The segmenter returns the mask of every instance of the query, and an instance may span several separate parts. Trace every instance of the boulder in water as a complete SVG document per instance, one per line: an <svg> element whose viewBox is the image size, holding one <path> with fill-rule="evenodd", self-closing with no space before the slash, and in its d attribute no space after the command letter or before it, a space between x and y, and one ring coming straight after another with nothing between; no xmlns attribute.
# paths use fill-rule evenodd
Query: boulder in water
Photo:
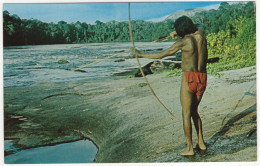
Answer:
<svg viewBox="0 0 260 166"><path fill-rule="evenodd" d="M142 68L143 71L145 75L152 74L153 74L153 73L150 68L153 63L154 62L151 62L149 63L143 67ZM140 69L138 69L138 71L135 75L135 77L142 77L142 75Z"/></svg>
<svg viewBox="0 0 260 166"><path fill-rule="evenodd" d="M65 60L60 60L59 59L58 64L65 64L70 62L66 60Z"/></svg>
<svg viewBox="0 0 260 166"><path fill-rule="evenodd" d="M119 59L117 60L113 61L115 62L124 62L126 60L124 59Z"/></svg>
<svg viewBox="0 0 260 166"><path fill-rule="evenodd" d="M150 66L151 71L153 72L162 71L166 69L170 69L172 70L176 68L180 68L181 66L181 62L177 63L178 62L164 61L154 61Z"/></svg>

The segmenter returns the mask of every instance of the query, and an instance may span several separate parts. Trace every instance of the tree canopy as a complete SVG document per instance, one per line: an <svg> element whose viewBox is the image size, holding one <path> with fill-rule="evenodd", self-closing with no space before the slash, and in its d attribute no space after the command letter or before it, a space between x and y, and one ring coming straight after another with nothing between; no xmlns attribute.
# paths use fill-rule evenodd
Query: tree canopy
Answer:
<svg viewBox="0 0 260 166"><path fill-rule="evenodd" d="M57 23L46 23L36 19L22 19L16 14L11 15L6 9L3 13L3 24L4 46L17 45L29 45L52 44L89 43L110 42L123 42L130 41L128 26L128 22L111 21L104 23L101 21L97 20L94 25L83 22L77 21L74 23L68 23L62 20ZM242 17L248 19L255 19L255 6L254 2L249 2L246 4L242 3L238 3L230 5L226 2L222 2L218 10L211 9L213 10L198 12L191 19L196 23L201 24L204 26L206 34L217 33L229 29L231 35L237 35L235 31L235 25L230 23L230 20L236 20ZM174 30L174 20L167 20L160 22L152 22L140 20L132 20L132 29L135 37L135 41L154 41L161 37L170 35L168 34Z"/></svg>

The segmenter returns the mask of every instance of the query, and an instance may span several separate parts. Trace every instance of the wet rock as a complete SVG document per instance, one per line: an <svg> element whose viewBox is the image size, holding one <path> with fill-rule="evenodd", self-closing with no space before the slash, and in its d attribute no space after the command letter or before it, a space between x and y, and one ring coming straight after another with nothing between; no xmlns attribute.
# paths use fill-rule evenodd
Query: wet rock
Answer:
<svg viewBox="0 0 260 166"><path fill-rule="evenodd" d="M138 73L139 70L135 68L136 69L130 69L126 71L115 73L113 73L113 75L118 76L133 76L137 73Z"/></svg>
<svg viewBox="0 0 260 166"><path fill-rule="evenodd" d="M120 51L115 51L115 53L121 53L127 51L125 50L118 50Z"/></svg>
<svg viewBox="0 0 260 166"><path fill-rule="evenodd" d="M77 72L88 73L87 71L80 69L67 69L65 70Z"/></svg>
<svg viewBox="0 0 260 166"><path fill-rule="evenodd" d="M4 75L4 77L14 77L18 75L16 74L12 74L8 75Z"/></svg>
<svg viewBox="0 0 260 166"><path fill-rule="evenodd" d="M150 67L151 71L154 72L165 70L165 69L172 70L176 68L180 68L181 67L181 63L178 63L170 61L156 61L152 63Z"/></svg>
<svg viewBox="0 0 260 166"><path fill-rule="evenodd" d="M164 67L163 66L163 65L160 61L156 61L152 63L150 67L153 69L160 68Z"/></svg>
<svg viewBox="0 0 260 166"><path fill-rule="evenodd" d="M164 67L163 63L159 61L156 61L152 63L150 67L150 68L152 72L156 72L160 71L164 69Z"/></svg>
<svg viewBox="0 0 260 166"><path fill-rule="evenodd" d="M65 60L60 60L59 59L58 64L65 64L70 62L66 60Z"/></svg>
<svg viewBox="0 0 260 166"><path fill-rule="evenodd" d="M80 72L87 73L87 71L80 69L74 70L76 72Z"/></svg>
<svg viewBox="0 0 260 166"><path fill-rule="evenodd" d="M154 49L148 49L142 50L147 52L152 51L160 51L164 49L162 48L158 48Z"/></svg>
<svg viewBox="0 0 260 166"><path fill-rule="evenodd" d="M124 59L119 59L117 60L113 61L115 62L124 62L126 60Z"/></svg>
<svg viewBox="0 0 260 166"><path fill-rule="evenodd" d="M151 63L149 63L143 67L142 68L144 75L152 74L154 73L150 70L152 69L150 68L153 63L152 61ZM135 77L142 77L142 75L140 69L138 69L138 71L135 75Z"/></svg>

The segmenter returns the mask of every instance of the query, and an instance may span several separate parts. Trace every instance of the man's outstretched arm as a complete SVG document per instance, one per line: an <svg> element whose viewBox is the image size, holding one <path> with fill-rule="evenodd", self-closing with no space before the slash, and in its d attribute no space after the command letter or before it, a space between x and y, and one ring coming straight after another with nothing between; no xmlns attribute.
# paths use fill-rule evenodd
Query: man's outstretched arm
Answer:
<svg viewBox="0 0 260 166"><path fill-rule="evenodd" d="M184 45L182 40L178 40L180 41L175 42L171 47L161 52L155 53L141 53L137 50L133 50L133 54L139 57L154 59L161 59L167 56L171 56L172 55L178 51L182 49L183 45Z"/></svg>

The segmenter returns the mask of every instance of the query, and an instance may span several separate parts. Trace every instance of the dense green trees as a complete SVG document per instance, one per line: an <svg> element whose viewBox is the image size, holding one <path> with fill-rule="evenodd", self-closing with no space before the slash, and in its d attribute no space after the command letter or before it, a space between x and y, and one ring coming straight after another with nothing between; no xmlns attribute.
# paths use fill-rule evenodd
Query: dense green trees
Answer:
<svg viewBox="0 0 260 166"><path fill-rule="evenodd" d="M207 36L208 42L208 46L209 58L217 57L221 58L220 59L219 63L213 64L208 64L208 73L216 73L220 71L226 70L235 69L251 66L256 64L256 22L255 17L248 18L242 16L238 18L233 20L229 20L226 25L225 29L217 33L209 33Z"/></svg>
<svg viewBox="0 0 260 166"><path fill-rule="evenodd" d="M10 15L9 11L4 11L3 16L4 17L3 21L4 44L5 46L12 45L26 45L49 44L56 44L75 43L108 42L122 42L130 40L128 26L128 22L123 22L113 21L105 23L97 20L94 25L78 22L69 24L64 21L59 21L57 24L53 23L45 23L35 19L25 20L27 19L21 19L16 15ZM135 40L140 41L148 41L155 40L162 36L167 36L172 30L173 25L173 21L168 21L160 23L144 22L146 21L138 20L132 22L133 29L133 33L136 35Z"/></svg>
<svg viewBox="0 0 260 166"><path fill-rule="evenodd" d="M241 3L237 3L230 5L226 2L222 2L218 10L216 10L212 9L206 12L207 11L200 12L195 14L192 18L193 21L197 23L201 23L205 28L207 34L210 33L216 33L222 30L226 30L226 24L231 20L237 19L241 16L247 18L255 18L255 15L256 11L254 2L249 2L246 4Z"/></svg>
<svg viewBox="0 0 260 166"><path fill-rule="evenodd" d="M99 42L122 42L130 40L128 26L128 22L123 22L113 21L105 23L97 20L94 25L83 22L69 23L60 20L57 24L53 23L47 23L34 19L22 19L16 15L12 15L7 11L3 11L3 24L4 46L13 45L25 45L48 44L82 43ZM255 25L251 24L244 28L242 33L235 30L240 21L234 21L237 20L242 19L255 21L255 6L254 2L249 2L246 4L239 3L230 5L224 1L220 6L218 10L210 10L197 13L191 19L196 23L203 24L205 28L206 34L221 33L229 31L230 37L234 37L240 33L239 41L243 42L249 33L255 32ZM141 20L133 20L132 25L133 33L135 37L135 41L152 41L164 36L168 36L170 32L174 30L173 20L167 20L155 23ZM253 39L252 35L250 38Z"/></svg>
<svg viewBox="0 0 260 166"><path fill-rule="evenodd" d="M221 58L220 59L219 63L213 64L208 64L208 73L216 73L220 71L241 68L251 66L256 64L256 24L255 7L253 2L249 2L245 5L237 4L231 5L231 6L225 3L220 5L219 11L213 11L217 17L220 14L217 12L227 12L230 16L227 18L214 18L217 20L222 20L223 25L218 27L218 31L214 31L217 29L214 29L207 34L208 46L209 58L217 57Z"/></svg>

